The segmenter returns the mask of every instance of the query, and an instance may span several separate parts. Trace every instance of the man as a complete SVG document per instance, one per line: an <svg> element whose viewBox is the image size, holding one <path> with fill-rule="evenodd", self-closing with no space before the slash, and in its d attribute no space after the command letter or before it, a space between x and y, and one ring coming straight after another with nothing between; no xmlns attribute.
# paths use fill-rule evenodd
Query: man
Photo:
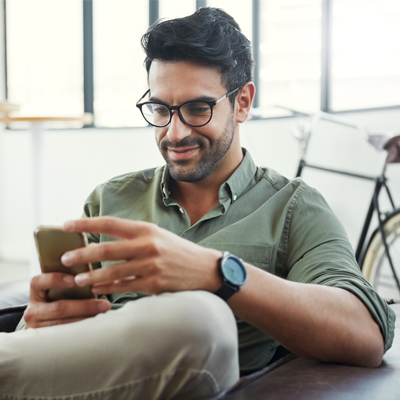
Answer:
<svg viewBox="0 0 400 400"><path fill-rule="evenodd" d="M91 246L63 255L63 263L68 266L84 262L101 263L101 268L74 278L60 274L43 274L32 280L30 301L25 316L25 329L0 339L0 393L51 399L62 396L77 400L93 396L103 399L146 398L201 398L229 388L243 375L258 370L270 362L279 344L298 354L323 361L377 367L393 339L394 315L361 276L345 233L319 193L300 180L290 181L271 170L255 166L249 153L240 146L239 127L248 117L255 90L251 75L252 63L249 43L234 20L220 9L204 8L189 17L155 24L143 38L150 89L137 104L145 119L154 126L157 144L166 162L164 167L120 176L96 188L85 204L85 218L64 224L65 231L90 232ZM68 287L92 284L95 294L108 295L107 299L93 300L46 302L46 291L52 287Z"/></svg>

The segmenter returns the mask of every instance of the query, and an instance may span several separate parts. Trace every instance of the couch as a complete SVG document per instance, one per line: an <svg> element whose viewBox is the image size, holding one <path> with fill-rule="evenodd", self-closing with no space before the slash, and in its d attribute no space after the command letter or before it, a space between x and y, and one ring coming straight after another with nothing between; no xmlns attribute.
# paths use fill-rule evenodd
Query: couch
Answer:
<svg viewBox="0 0 400 400"><path fill-rule="evenodd" d="M262 370L241 379L237 385L229 391L213 397L208 400L287 400L291 399L302 400L400 400L400 304L390 305L397 315L395 339L392 348L385 354L382 365L378 368L373 369L323 363L303 358L282 349L274 361ZM29 289L29 281L21 280L16 282L0 284L0 332L12 332L15 328L22 315L28 301Z"/></svg>

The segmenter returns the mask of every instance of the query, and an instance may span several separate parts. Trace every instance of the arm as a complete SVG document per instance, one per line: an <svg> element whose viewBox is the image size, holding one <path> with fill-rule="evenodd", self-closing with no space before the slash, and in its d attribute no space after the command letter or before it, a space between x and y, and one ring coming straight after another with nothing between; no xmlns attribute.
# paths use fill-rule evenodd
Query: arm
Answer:
<svg viewBox="0 0 400 400"><path fill-rule="evenodd" d="M325 361L338 362L366 366L376 366L380 364L383 352L382 336L377 325L364 305L352 294L338 288L292 282L274 276L246 263L249 279L245 286L228 301L234 313L251 324L270 334L286 347L296 353ZM219 251L204 248L177 236L152 224L106 217L69 222L65 226L65 230L98 232L121 239L120 241L98 244L66 254L63 260L65 266L85 262L126 260L110 267L75 277L78 285L94 284L94 293L121 293L131 291L139 291L155 294L167 291L196 290L206 290L214 293L222 284L218 272L218 259L222 256Z"/></svg>
<svg viewBox="0 0 400 400"><path fill-rule="evenodd" d="M357 297L347 291L340 288L293 282L276 277L250 265L246 264L249 278L243 289L227 301L235 314L249 323L271 335L285 347L297 354L327 362L334 362L369 367L379 366L382 360L383 352L383 344L382 335L378 326L365 306Z"/></svg>

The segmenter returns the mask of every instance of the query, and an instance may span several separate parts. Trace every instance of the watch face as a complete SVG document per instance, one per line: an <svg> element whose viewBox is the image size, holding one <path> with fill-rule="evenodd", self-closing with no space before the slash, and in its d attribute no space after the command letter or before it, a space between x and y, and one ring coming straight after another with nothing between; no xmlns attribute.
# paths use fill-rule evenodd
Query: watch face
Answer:
<svg viewBox="0 0 400 400"><path fill-rule="evenodd" d="M244 267L240 261L234 257L228 257L222 265L221 267L226 280L232 284L241 286L246 280L247 275Z"/></svg>

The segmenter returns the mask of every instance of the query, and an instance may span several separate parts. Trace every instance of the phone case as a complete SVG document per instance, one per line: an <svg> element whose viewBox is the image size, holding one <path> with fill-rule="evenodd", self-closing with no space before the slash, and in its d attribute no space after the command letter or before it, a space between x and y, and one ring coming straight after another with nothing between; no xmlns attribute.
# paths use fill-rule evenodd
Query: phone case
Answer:
<svg viewBox="0 0 400 400"><path fill-rule="evenodd" d="M64 266L61 261L61 257L65 252L79 248L87 245L87 234L66 232L59 227L39 226L34 234L37 250L41 267L42 273L57 272L74 275L92 270L91 264L83 264L70 267ZM48 297L49 301L65 299L83 299L96 298L96 295L92 293L92 286L80 287L76 286L71 288L51 288L48 292Z"/></svg>

